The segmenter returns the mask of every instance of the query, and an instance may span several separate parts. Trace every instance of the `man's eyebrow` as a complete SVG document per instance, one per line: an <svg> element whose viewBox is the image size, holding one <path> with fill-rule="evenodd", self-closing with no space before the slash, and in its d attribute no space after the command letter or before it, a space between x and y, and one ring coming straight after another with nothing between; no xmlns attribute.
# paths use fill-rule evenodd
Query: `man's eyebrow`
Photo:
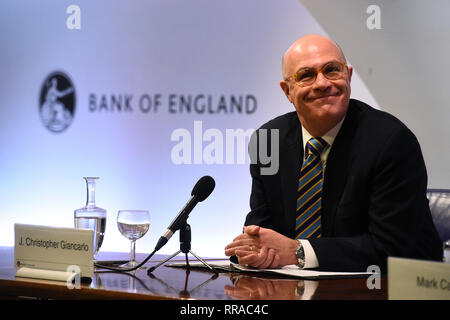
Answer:
<svg viewBox="0 0 450 320"><path fill-rule="evenodd" d="M302 70L309 69L318 69L313 67L307 66L303 66L305 67L301 67L294 73L297 73ZM328 64L329 63L333 62L337 62L341 63L340 61L336 59L331 59L333 60L330 60L324 63L320 66L320 68Z"/></svg>

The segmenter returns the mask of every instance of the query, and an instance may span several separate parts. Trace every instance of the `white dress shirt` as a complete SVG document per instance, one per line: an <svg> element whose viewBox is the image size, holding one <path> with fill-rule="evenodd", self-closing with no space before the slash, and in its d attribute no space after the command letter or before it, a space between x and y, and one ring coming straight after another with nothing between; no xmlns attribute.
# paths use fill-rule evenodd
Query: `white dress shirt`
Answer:
<svg viewBox="0 0 450 320"><path fill-rule="evenodd" d="M325 173L327 160L331 147L340 129L345 118L345 117L334 127L324 135L321 138L325 140L328 144L328 145L321 154L322 165L323 171L323 177L325 177ZM318 260L314 250L308 240L304 239L299 239L303 247L305 256L305 263L304 268L315 268L319 266ZM303 146L303 150L305 151L306 143L313 137L302 125Z"/></svg>

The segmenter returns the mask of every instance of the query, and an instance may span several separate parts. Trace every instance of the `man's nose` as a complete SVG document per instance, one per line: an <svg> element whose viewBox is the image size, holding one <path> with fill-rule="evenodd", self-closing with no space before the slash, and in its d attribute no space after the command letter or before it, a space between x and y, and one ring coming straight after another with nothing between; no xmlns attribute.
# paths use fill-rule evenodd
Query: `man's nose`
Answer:
<svg viewBox="0 0 450 320"><path fill-rule="evenodd" d="M313 89L321 90L322 91L326 90L331 87L331 83L330 82L322 73L323 72L319 72L316 77L315 81L313 84Z"/></svg>

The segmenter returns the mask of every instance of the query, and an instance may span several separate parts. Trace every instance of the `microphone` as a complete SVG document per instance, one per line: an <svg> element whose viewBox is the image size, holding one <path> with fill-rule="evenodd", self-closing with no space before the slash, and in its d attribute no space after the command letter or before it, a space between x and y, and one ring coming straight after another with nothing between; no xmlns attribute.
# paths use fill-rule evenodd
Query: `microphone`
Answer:
<svg viewBox="0 0 450 320"><path fill-rule="evenodd" d="M162 235L158 241L157 245L155 247L155 251L157 251L163 247L177 230L185 223L190 213L199 201L200 203L207 198L211 194L215 187L215 181L212 177L208 176L202 176L195 185L191 193L191 197L186 204L171 223L166 232Z"/></svg>

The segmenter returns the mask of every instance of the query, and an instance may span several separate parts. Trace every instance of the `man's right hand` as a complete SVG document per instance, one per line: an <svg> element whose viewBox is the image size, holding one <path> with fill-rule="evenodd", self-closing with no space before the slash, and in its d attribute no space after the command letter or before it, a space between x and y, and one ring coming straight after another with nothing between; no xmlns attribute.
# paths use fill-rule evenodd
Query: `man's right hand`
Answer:
<svg viewBox="0 0 450 320"><path fill-rule="evenodd" d="M247 227L244 227L243 233L232 240L234 241L225 247L225 254L228 256L236 255L240 265L250 266L262 269L271 268L276 268L279 263L279 256L275 254L275 250L269 249L261 244L259 236L260 226L251 226Z"/></svg>
<svg viewBox="0 0 450 320"><path fill-rule="evenodd" d="M295 253L298 243L297 241L286 237L270 229L262 228L258 226L253 225L244 227L244 232L235 238L232 243L226 246L225 253L228 256L237 255L240 264L247 265L261 269L270 268L274 268L290 264L296 264L297 260Z"/></svg>

